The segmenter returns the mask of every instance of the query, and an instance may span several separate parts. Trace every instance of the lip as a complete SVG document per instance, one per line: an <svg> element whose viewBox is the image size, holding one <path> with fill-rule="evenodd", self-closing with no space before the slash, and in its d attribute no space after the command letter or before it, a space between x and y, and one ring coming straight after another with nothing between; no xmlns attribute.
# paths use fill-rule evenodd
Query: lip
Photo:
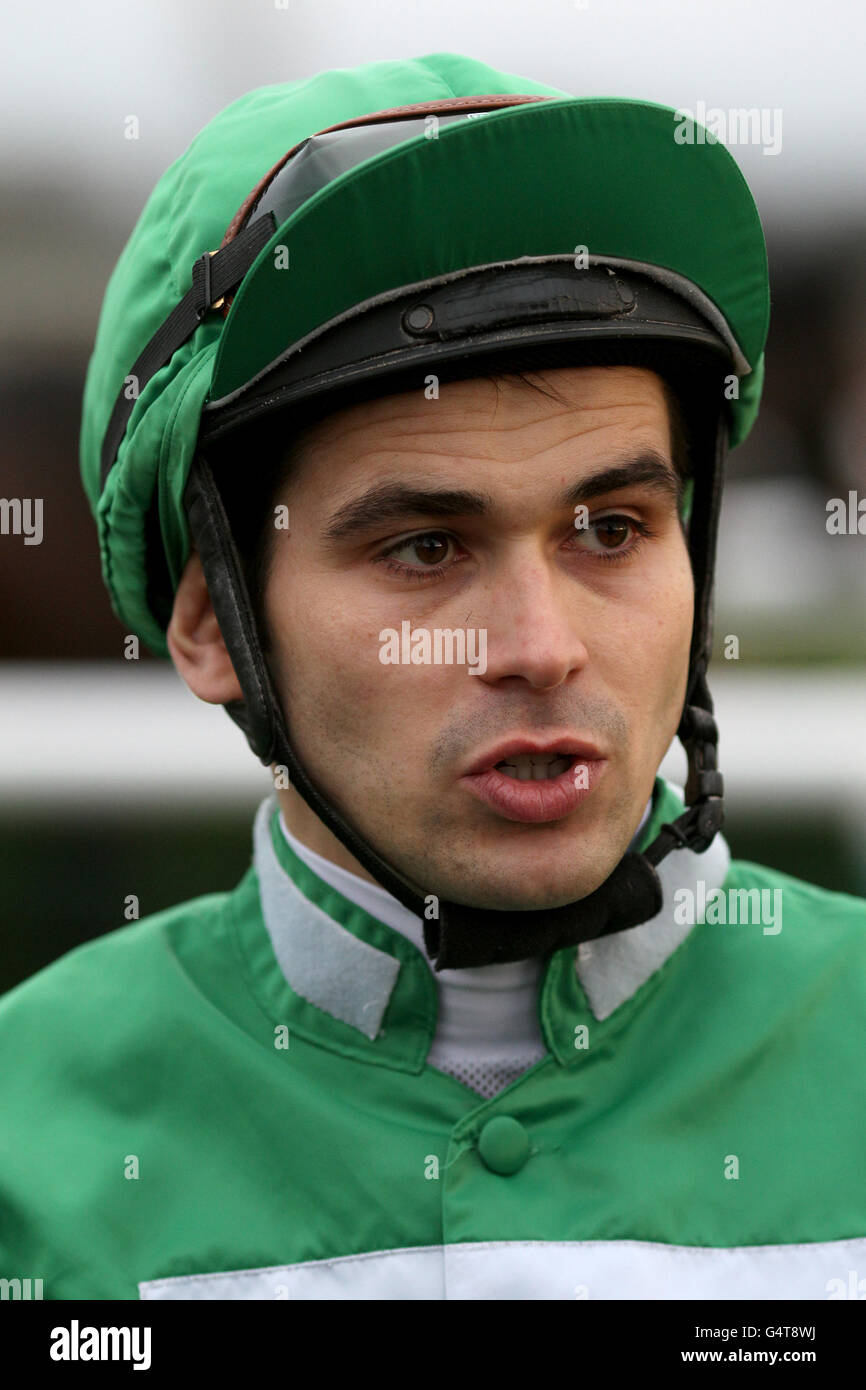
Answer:
<svg viewBox="0 0 866 1390"><path fill-rule="evenodd" d="M505 819L527 823L542 823L562 819L570 814L591 795L607 767L607 760L591 743L566 736L543 744L525 737L508 740L477 759L470 770L459 779L459 784ZM572 765L556 777L535 781L520 781L496 770L494 763L522 754L571 756ZM576 769L586 767L585 786L576 784Z"/></svg>
<svg viewBox="0 0 866 1390"><path fill-rule="evenodd" d="M495 768L496 764L512 756L528 755L533 756L577 756L586 761L595 761L603 759L602 753L591 743L568 735L544 742L540 742L526 737L515 737L502 742L476 759L464 775L469 777Z"/></svg>

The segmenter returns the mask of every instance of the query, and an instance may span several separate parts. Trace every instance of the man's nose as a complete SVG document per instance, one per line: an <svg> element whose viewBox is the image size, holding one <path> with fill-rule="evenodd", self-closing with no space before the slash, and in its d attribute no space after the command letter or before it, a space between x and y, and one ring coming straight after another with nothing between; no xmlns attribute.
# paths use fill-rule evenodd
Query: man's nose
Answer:
<svg viewBox="0 0 866 1390"><path fill-rule="evenodd" d="M556 688L573 672L582 670L590 656L584 640L593 602L589 594L583 603L581 587L553 563L544 559L536 549L528 546L503 563L493 586L491 601L485 608L487 619L487 667L482 679L493 684L512 679L519 679L540 690Z"/></svg>

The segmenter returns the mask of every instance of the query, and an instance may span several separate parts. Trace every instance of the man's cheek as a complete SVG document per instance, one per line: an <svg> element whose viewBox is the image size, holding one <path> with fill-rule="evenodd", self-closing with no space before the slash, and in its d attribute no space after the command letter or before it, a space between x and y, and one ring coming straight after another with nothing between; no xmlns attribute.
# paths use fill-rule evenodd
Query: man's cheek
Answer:
<svg viewBox="0 0 866 1390"><path fill-rule="evenodd" d="M312 663L317 671L315 700L338 715L341 723L348 720L366 731L367 737L378 725L393 731L414 712L414 720L417 725L429 691L428 672L416 666L382 664L378 634L358 634L342 644L339 651L326 648L315 656Z"/></svg>
<svg viewBox="0 0 866 1390"><path fill-rule="evenodd" d="M614 665L607 670L607 683L627 712L630 728L664 732L670 726L675 733L686 682L691 630L691 609L687 598L673 598L668 591L657 595L615 633L609 629L605 636L603 646L615 659ZM660 611L666 615L659 619Z"/></svg>

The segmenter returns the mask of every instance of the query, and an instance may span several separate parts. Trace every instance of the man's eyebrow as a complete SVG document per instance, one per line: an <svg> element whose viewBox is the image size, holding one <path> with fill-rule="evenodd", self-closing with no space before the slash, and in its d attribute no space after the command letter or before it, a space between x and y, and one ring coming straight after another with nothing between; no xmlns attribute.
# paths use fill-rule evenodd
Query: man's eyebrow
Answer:
<svg viewBox="0 0 866 1390"><path fill-rule="evenodd" d="M377 485L338 509L322 531L325 542L335 545L350 536L365 532L385 522L398 521L417 515L444 517L493 515L494 503L489 494L470 490L420 487L393 481ZM682 484L670 463L657 450L646 450L629 462L594 473L574 484L560 495L557 506L567 509L607 493L636 485L648 486L669 496L678 504L681 494Z"/></svg>
<svg viewBox="0 0 866 1390"><path fill-rule="evenodd" d="M669 497L679 505L683 490L683 482L666 457L654 449L645 449L630 462L609 468L590 475L561 494L560 505L567 506L583 503L610 492L637 485L647 487Z"/></svg>
<svg viewBox="0 0 866 1390"><path fill-rule="evenodd" d="M482 516L493 512L493 499L487 494L468 490L434 489L399 483L383 483L354 499L336 511L322 534L326 542L336 543L357 532L364 532L383 522L403 519L418 514L446 517L471 515Z"/></svg>

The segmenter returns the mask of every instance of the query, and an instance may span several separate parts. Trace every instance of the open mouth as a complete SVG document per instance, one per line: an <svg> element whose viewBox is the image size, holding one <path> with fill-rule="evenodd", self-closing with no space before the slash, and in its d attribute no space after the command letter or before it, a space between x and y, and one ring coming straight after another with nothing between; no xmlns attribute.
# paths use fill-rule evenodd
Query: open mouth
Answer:
<svg viewBox="0 0 866 1390"><path fill-rule="evenodd" d="M578 761L577 756L549 755L513 755L495 764L495 770L518 781L542 781L555 778L569 770L574 763Z"/></svg>
<svg viewBox="0 0 866 1390"><path fill-rule="evenodd" d="M480 758L474 770L463 775L459 784L503 819L528 823L539 823L559 820L571 814L591 794L606 770L608 760L590 744L580 744L570 749L564 739L549 752L508 751L496 762Z"/></svg>

